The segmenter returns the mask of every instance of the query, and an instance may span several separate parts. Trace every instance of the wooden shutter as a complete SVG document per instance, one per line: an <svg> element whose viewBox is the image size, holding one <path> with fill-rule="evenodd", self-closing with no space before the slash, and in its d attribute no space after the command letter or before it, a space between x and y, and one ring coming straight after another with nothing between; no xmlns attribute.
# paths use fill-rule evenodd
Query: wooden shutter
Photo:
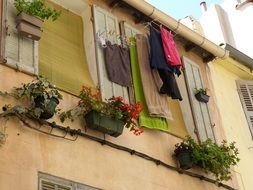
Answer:
<svg viewBox="0 0 253 190"><path fill-rule="evenodd" d="M185 75L188 91L189 96L193 114L194 119L195 123L199 136L200 140L203 141L207 139L208 138L212 138L210 139L215 140L215 138L213 130L212 123L208 106L206 103L199 102L195 97L195 88L202 88L204 87L200 72L199 66L188 59L184 57L183 60L184 65L185 69Z"/></svg>
<svg viewBox="0 0 253 190"><path fill-rule="evenodd" d="M68 186L60 184L55 183L51 181L45 180L41 180L40 185L40 190L72 190L72 187L70 186Z"/></svg>
<svg viewBox="0 0 253 190"><path fill-rule="evenodd" d="M120 44L119 31L119 27L118 22L116 17L104 10L96 6L93 6L94 27L96 39L97 41L96 45L97 63L98 67L99 83L101 91L102 97L103 99L107 99L113 96L120 96L124 97L125 101L128 102L129 100L128 92L126 87L124 87L112 82L108 79L107 72L105 66L104 55L104 51L103 49L98 42L97 37L99 36L103 36L107 39L113 43Z"/></svg>
<svg viewBox="0 0 253 190"><path fill-rule="evenodd" d="M252 137L253 135L253 81L236 81L237 86L239 95L241 100L241 101L245 114L249 127Z"/></svg>
<svg viewBox="0 0 253 190"><path fill-rule="evenodd" d="M24 38L18 35L16 27L16 17L17 13L15 8L14 5L14 0L7 0L6 3L7 10L6 13L6 28L5 49L5 59L7 60L7 64L13 67L26 72L33 74L38 74L38 44L37 42L27 38Z"/></svg>

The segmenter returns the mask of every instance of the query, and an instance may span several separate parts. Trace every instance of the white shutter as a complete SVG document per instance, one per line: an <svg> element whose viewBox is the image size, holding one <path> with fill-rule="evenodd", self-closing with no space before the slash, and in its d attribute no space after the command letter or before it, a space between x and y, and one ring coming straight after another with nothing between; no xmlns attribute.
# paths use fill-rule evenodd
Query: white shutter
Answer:
<svg viewBox="0 0 253 190"><path fill-rule="evenodd" d="M236 81L237 86L239 95L241 100L242 105L245 113L251 134L253 137L253 81Z"/></svg>
<svg viewBox="0 0 253 190"><path fill-rule="evenodd" d="M206 103L199 102L195 97L195 88L201 88L205 87L203 84L200 72L199 66L188 59L184 57L183 60L185 71L185 75L188 91L189 96L195 122L196 128L197 128L200 140L203 141L207 139L208 138L210 138L215 141L215 137L214 135L212 123L208 106Z"/></svg>
<svg viewBox="0 0 253 190"><path fill-rule="evenodd" d="M10 66L18 69L25 72L33 74L38 74L38 42L34 41L30 39L19 36L17 32L16 25L16 20L17 14L16 10L14 6L14 0L7 0L6 3L7 10L6 13L6 28L5 49L5 55L4 55L7 62L6 64Z"/></svg>
<svg viewBox="0 0 253 190"><path fill-rule="evenodd" d="M38 190L72 190L72 187L70 186L68 186L60 184L55 183L51 181L45 180L41 180L40 183L40 189Z"/></svg>
<svg viewBox="0 0 253 190"><path fill-rule="evenodd" d="M97 40L98 35L103 36L107 39L113 43L115 43L120 44L119 31L119 27L118 22L116 17L104 10L96 6L93 6L94 27L96 39ZM127 88L112 82L108 79L106 68L105 69L104 51L101 47L99 43L97 41L96 45L97 63L98 67L99 83L101 91L102 97L103 99L107 99L113 96L120 96L124 97L125 101L128 102L129 100Z"/></svg>

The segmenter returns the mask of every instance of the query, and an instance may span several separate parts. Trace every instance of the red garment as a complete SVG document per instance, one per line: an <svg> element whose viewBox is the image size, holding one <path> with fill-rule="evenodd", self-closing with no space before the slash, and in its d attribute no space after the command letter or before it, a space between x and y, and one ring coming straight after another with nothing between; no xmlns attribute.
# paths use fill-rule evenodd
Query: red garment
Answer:
<svg viewBox="0 0 253 190"><path fill-rule="evenodd" d="M164 51L167 63L171 65L171 66L175 66L180 69L182 65L181 61L180 56L177 50L176 44L171 33L169 31L162 27L160 27L160 30L162 41Z"/></svg>

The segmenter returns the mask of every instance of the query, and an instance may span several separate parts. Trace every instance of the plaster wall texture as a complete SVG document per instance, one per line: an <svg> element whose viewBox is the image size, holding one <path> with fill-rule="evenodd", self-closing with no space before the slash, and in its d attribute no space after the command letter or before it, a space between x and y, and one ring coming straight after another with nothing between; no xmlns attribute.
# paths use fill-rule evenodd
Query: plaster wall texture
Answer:
<svg viewBox="0 0 253 190"><path fill-rule="evenodd" d="M252 137L248 125L241 103L237 89L236 80L246 80L245 76L241 75L240 67L234 68L233 69L229 68L229 63L225 64L223 60L219 60L209 65L211 76L213 83L215 96L219 111L221 115L222 127L224 130L226 138L229 142L236 141L236 146L239 150L240 161L237 167L234 168L237 174L237 178L239 182L240 189L250 190L253 186L251 175L248 173L253 169L252 162L253 156L251 147L253 146ZM252 75L248 75L248 80L252 80Z"/></svg>

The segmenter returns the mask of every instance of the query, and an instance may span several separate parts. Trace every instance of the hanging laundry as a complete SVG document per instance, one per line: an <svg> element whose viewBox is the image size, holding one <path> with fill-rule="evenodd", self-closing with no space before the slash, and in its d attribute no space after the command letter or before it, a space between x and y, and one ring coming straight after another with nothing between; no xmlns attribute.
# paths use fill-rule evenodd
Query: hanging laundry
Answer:
<svg viewBox="0 0 253 190"><path fill-rule="evenodd" d="M105 48L105 64L109 80L120 85L130 87L131 85L131 74L130 63L129 50L120 46L116 44L112 44L108 41Z"/></svg>
<svg viewBox="0 0 253 190"><path fill-rule="evenodd" d="M156 69L151 70L150 65L149 52L150 46L149 48L148 38L144 35L140 34L136 34L136 43L138 59L139 66L142 85L146 102L149 112L150 116L163 117L168 119L172 119L172 116L168 106L168 103L167 96L162 96L162 95L158 93L162 83L161 79L159 78L159 74ZM161 85L157 86L158 82Z"/></svg>
<svg viewBox="0 0 253 190"><path fill-rule="evenodd" d="M151 25L150 30L150 48L151 58L150 62L151 68L156 69L157 69L160 77L163 82L163 84L161 88L160 89L160 93L165 94L166 94L174 99L177 99L182 100L182 96L181 95L176 81L173 73L175 73L180 76L180 69L179 69L168 64L167 63L164 53L161 36L160 32L155 30Z"/></svg>
<svg viewBox="0 0 253 190"><path fill-rule="evenodd" d="M161 25L160 30L162 41L164 51L166 60L168 61L166 62L172 66L177 67L179 70L182 66L182 65L179 54L177 50L176 44L171 33L163 27Z"/></svg>
<svg viewBox="0 0 253 190"><path fill-rule="evenodd" d="M163 82L163 84L161 88L160 89L160 93L162 94L166 94L173 99L179 99L181 101L183 100L177 84L174 74L172 72L160 69L158 69L159 74Z"/></svg>
<svg viewBox="0 0 253 190"><path fill-rule="evenodd" d="M133 83L136 101L138 101L142 103L144 109L140 114L139 121L139 125L143 127L146 127L152 129L156 129L161 130L167 132L169 131L169 127L168 126L167 121L165 118L155 117L150 117L149 114L148 107L147 107L144 95L143 88L141 80L140 71L138 64L138 60L137 51L135 44L135 39L130 39L132 40L132 44L130 47L130 54L131 66ZM150 84L145 84L148 85Z"/></svg>

